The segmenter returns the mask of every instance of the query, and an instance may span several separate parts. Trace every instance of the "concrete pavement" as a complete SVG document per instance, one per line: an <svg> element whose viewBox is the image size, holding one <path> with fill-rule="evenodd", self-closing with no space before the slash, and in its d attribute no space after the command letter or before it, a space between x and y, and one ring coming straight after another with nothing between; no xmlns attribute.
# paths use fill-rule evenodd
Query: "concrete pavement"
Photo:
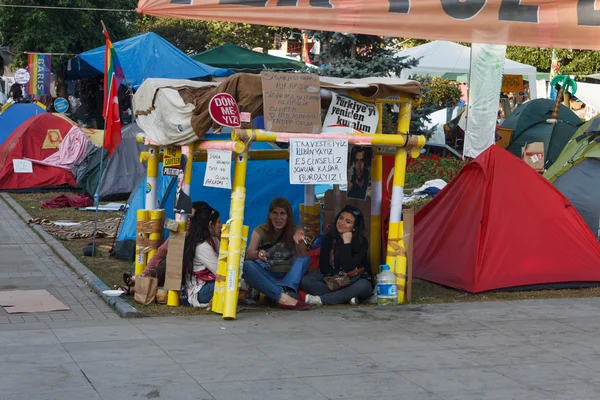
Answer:
<svg viewBox="0 0 600 400"><path fill-rule="evenodd" d="M0 216L0 290L45 288L71 307L72 311L9 316L0 308L0 399L5 400L27 399L36 400L204 399L268 400L303 399L503 400L518 399L536 400L597 399L600 389L600 299L562 299L509 302L473 303L383 308L317 309L305 312L240 313L237 321L226 322L214 315L183 318L149 319L121 319L78 279L16 216L4 211Z"/></svg>

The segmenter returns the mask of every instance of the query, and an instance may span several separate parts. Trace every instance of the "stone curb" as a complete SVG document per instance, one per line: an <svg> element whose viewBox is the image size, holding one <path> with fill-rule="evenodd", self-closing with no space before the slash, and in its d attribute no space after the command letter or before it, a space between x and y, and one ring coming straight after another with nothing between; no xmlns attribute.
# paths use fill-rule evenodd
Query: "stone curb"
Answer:
<svg viewBox="0 0 600 400"><path fill-rule="evenodd" d="M128 318L141 316L137 309L119 297L109 297L102 292L110 289L107 285L78 260L58 241L50 235L39 225L29 225L28 220L32 218L23 208L6 193L0 193L5 202L18 213L20 218L24 221L26 225L38 233L42 238L63 261L108 304L117 310L121 317Z"/></svg>

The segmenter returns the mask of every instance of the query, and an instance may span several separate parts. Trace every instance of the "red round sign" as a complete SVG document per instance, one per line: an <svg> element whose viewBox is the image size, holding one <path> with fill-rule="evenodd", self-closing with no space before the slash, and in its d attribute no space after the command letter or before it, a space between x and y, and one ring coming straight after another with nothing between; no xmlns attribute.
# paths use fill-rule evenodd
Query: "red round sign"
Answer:
<svg viewBox="0 0 600 400"><path fill-rule="evenodd" d="M209 113L214 122L224 126L236 128L241 126L239 110L236 101L234 97L227 93L219 93L212 98L209 104Z"/></svg>

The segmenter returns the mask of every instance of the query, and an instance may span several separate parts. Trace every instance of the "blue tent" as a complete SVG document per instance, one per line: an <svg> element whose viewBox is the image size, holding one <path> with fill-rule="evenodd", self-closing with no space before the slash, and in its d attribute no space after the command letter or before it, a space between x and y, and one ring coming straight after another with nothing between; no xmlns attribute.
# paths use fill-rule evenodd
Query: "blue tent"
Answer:
<svg viewBox="0 0 600 400"><path fill-rule="evenodd" d="M195 61L160 36L152 32L132 37L118 42L113 43L126 78L129 85L135 88L139 87L146 78L160 78L183 79L207 78L211 76L224 77L232 75L233 71L227 69L215 68ZM65 74L67 79L74 80L88 78L104 73L104 61L105 45L91 50L87 51L68 61Z"/></svg>
<svg viewBox="0 0 600 400"><path fill-rule="evenodd" d="M296 222L299 222L299 205L303 202L304 194L304 185L291 185L289 181L289 165L287 160L249 161L248 163L246 184L247 192L245 207L244 224L249 226L251 231L257 226L265 222L267 217L269 203L274 197L282 196L288 199L292 204ZM140 184L138 190L130 196L128 210L118 237L113 255L117 258L125 260L133 260L135 248L136 218L137 210L145 208L145 194L146 182L145 177ZM206 162L194 162L191 189L191 197L193 201L205 201L219 211L223 222L228 219L231 196L230 190L207 187L203 186L204 175L206 167ZM167 218L174 218L173 206L176 189L176 184L170 185L174 177L160 175L158 181L157 198L159 202L163 199ZM253 143L250 150L269 150L274 148L266 143Z"/></svg>
<svg viewBox="0 0 600 400"><path fill-rule="evenodd" d="M6 106L0 114L0 145L2 145L8 137L12 134L14 130L24 122L36 115L47 112L47 111L36 103L11 103Z"/></svg>

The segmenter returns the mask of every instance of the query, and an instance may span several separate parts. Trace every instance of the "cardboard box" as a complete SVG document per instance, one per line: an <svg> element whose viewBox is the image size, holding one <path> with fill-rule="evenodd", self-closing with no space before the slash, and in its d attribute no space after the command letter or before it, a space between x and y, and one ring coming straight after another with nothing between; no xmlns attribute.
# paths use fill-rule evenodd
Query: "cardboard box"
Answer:
<svg viewBox="0 0 600 400"><path fill-rule="evenodd" d="M544 142L534 142L525 145L522 149L522 159L535 170L540 172L544 171L545 158L544 153Z"/></svg>

